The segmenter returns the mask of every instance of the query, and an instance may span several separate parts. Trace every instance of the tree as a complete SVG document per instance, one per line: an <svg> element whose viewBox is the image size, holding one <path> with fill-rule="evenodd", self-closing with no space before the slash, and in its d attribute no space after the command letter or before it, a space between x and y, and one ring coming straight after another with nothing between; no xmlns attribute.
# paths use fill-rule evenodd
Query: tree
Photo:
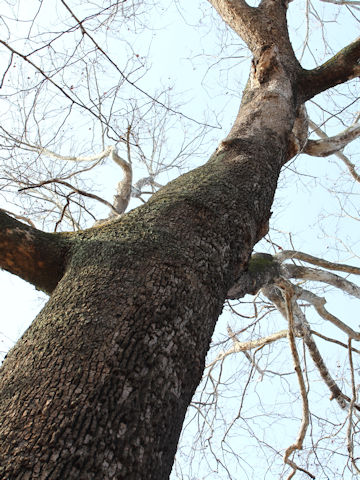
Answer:
<svg viewBox="0 0 360 480"><path fill-rule="evenodd" d="M75 478L88 479L137 478L164 479L169 478L186 410L201 379L213 330L226 298L237 298L256 293L260 288L288 319L290 328L283 335L289 337L304 402L303 422L298 440L286 450L285 459L292 473L299 469L311 474L292 460L293 451L301 448L308 421L305 386L296 347L295 336L301 337L316 358L313 337L294 300L302 295L287 279L311 274L299 267L281 266L286 257L251 256L254 246L268 231L272 204L281 168L300 151L322 156L339 151L360 133L356 125L337 136L315 141L308 139L308 123L304 105L316 95L359 76L360 41L356 40L319 67L305 71L296 57L289 39L286 17L288 2L264 0L255 8L240 0L210 0L219 15L245 42L253 57L251 70L237 117L229 133L205 164L177 178L155 192L145 204L123 215L131 194L131 147L142 151L133 125L142 114L141 107L134 104L129 108L126 132L121 138L129 154L126 162L114 147L105 148L105 138L114 138L118 133L94 99L97 120L101 118L103 151L93 159L97 161L110 154L126 173L111 209L114 214L106 221L85 230L53 233L44 232L1 211L0 265L50 295L49 302L6 358L1 371L1 477L10 479L41 478ZM15 58L23 60L41 76L37 86L69 100L72 107L90 110L88 105L67 81L66 71L52 54L53 39L47 31L46 42L49 53L40 66L32 59L36 49L24 53L8 40L0 42L10 53L9 64L3 75L3 82ZM76 30L79 39L76 48L113 60L95 39L96 28L91 22L102 17L85 13L83 17L62 0L68 14L69 30ZM3 128L4 143L24 150L61 157L39 141L30 141L31 133L19 136ZM341 393L323 368L323 374L340 406L357 409L356 398ZM100 12L129 15L142 3L116 2ZM70 188L60 218L69 213L70 195L85 191L56 176L49 183ZM25 122L41 131L37 119L30 121L37 105L35 101ZM161 96L149 98L155 107L160 105L174 111ZM121 81L113 93L115 97L123 83L137 84L121 72ZM357 339L359 334L348 328L350 354L352 339ZM150 170L149 185L155 189L159 186ZM46 186L44 179L25 187Z"/></svg>

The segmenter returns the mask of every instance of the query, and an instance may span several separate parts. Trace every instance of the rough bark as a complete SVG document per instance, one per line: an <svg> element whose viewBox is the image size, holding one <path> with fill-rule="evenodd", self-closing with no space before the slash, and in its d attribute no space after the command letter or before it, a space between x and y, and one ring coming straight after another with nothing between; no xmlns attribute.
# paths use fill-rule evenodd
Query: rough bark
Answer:
<svg viewBox="0 0 360 480"><path fill-rule="evenodd" d="M287 139L295 113L292 101L286 103L286 110L280 115L276 133L267 123L267 114L261 121L260 107L273 113L277 101L273 92L269 97L258 94L251 109L248 103L239 114L231 140L214 154L206 165L179 178L162 189L144 206L116 221L77 235L68 269L44 309L5 361L2 371L0 404L2 419L1 476L10 479L40 478L133 479L146 478L160 480L169 476L185 412L203 371L205 357L216 320L220 314L227 290L245 269L253 246L260 238L267 223L280 169L287 157Z"/></svg>
<svg viewBox="0 0 360 480"><path fill-rule="evenodd" d="M314 69L310 70L302 69L299 79L299 92L303 97L303 101L309 100L316 95L330 88L347 81L360 76L360 37L344 48L333 57L322 65Z"/></svg>
<svg viewBox="0 0 360 480"><path fill-rule="evenodd" d="M44 309L8 356L2 368L0 380L0 477L10 480L41 479L91 479L163 480L169 477L185 412L202 374L205 359L214 326L230 287L241 281L254 245L267 231L271 206L281 166L288 160L292 128L298 111L297 82L299 66L292 52L286 29L286 5L281 2L264 2L253 20L255 9L245 8L250 16L243 17L243 8L233 10L232 26L250 42L254 57L253 67L239 113L230 133L205 165L173 181L156 193L147 204L118 219L69 237L71 247L65 272ZM212 2L225 18L222 8L242 2Z"/></svg>
<svg viewBox="0 0 360 480"><path fill-rule="evenodd" d="M215 154L205 166L178 179L160 191L145 205L120 220L78 235L68 270L44 309L5 361L2 371L0 408L2 417L1 478L76 478L90 479L131 478L165 479L169 476L186 408L200 379L214 324L221 311L226 292L243 270L263 227L267 222L280 168L286 156L286 134L280 138L266 130L261 138L249 135L238 139L235 146Z"/></svg>
<svg viewBox="0 0 360 480"><path fill-rule="evenodd" d="M67 239L67 235L51 234L40 231L28 225L25 225L17 220L7 215L4 211L0 210L0 267L12 273L33 284L37 288L49 294L53 291L64 273L71 242Z"/></svg>

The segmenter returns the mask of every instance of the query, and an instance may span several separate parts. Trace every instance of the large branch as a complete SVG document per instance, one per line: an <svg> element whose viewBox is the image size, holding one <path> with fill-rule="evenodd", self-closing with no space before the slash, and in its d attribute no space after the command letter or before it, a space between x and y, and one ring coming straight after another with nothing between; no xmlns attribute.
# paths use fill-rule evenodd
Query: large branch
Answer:
<svg viewBox="0 0 360 480"><path fill-rule="evenodd" d="M335 154L346 166L348 170L351 175L355 180L356 181L360 183L360 176L357 172L355 166L349 159L342 151L336 151ZM329 138L325 132L317 125L312 121L309 118L309 125L320 138L326 140ZM308 153L307 150L308 145L306 145L305 144L304 153Z"/></svg>
<svg viewBox="0 0 360 480"><path fill-rule="evenodd" d="M224 21L246 42L251 50L259 46L259 41L256 42L256 38L253 38L250 34L250 24L255 35L257 28L254 28L257 23L254 19L257 14L257 9L248 5L244 0L208 0L210 4L214 7Z"/></svg>
<svg viewBox="0 0 360 480"><path fill-rule="evenodd" d="M326 283L340 289L356 298L360 298L360 287L346 279L332 273L323 270L300 266L287 264L283 265L281 270L286 278L290 278L301 279L311 281L315 281L319 282Z"/></svg>
<svg viewBox="0 0 360 480"><path fill-rule="evenodd" d="M331 155L340 151L349 143L360 136L360 124L355 124L345 130L337 135L330 137L323 138L320 140L308 140L308 141L302 151L304 153L314 156L325 157Z"/></svg>
<svg viewBox="0 0 360 480"><path fill-rule="evenodd" d="M54 289L64 273L66 264L66 255L70 247L70 243L63 235L47 233L41 231L28 225L22 223L6 214L3 210L0 209L0 268L18 276L34 285L36 288L50 294Z"/></svg>
<svg viewBox="0 0 360 480"><path fill-rule="evenodd" d="M331 262L310 255L302 252L290 250L285 250L274 256L264 253L257 253L253 254L249 262L247 271L242 273L240 277L228 291L227 296L228 299L236 299L241 298L246 294L254 294L265 287L274 284L281 277L288 279L295 278L300 278L306 280L323 282L341 289L350 295L360 298L360 287L346 279L332 273L323 270L282 263L289 259L296 259L331 270L341 271L352 274L360 275L360 268L350 265Z"/></svg>
<svg viewBox="0 0 360 480"><path fill-rule="evenodd" d="M299 79L299 87L303 97L303 101L309 100L316 95L330 88L354 78L360 75L360 37L352 43L341 50L329 60L322 65L312 70L303 70Z"/></svg>
<svg viewBox="0 0 360 480"><path fill-rule="evenodd" d="M114 162L121 167L123 171L124 177L118 184L117 189L117 194L114 198L114 207L115 212L119 215L124 213L127 207L130 200L131 195L132 183L132 168L131 163L125 160L119 156L115 148L113 148L111 152L111 157ZM129 149L129 142L128 144L128 151Z"/></svg>
<svg viewBox="0 0 360 480"><path fill-rule="evenodd" d="M228 290L226 298L229 299L237 299L242 297L247 294L255 294L262 288L267 285L272 284L281 276L280 265L272 255L264 253L254 253L251 258L248 265L248 270L242 274L235 284Z"/></svg>
<svg viewBox="0 0 360 480"><path fill-rule="evenodd" d="M284 250L275 255L277 256L274 258L281 263L288 259L296 259L331 270L342 271L347 273L360 274L360 268L354 266L332 262L298 251L292 250Z"/></svg>

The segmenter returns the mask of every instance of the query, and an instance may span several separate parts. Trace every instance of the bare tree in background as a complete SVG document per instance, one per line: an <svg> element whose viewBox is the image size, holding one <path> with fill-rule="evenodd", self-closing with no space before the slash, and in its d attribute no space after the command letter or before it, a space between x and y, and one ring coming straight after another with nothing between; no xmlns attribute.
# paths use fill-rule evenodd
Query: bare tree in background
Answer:
<svg viewBox="0 0 360 480"><path fill-rule="evenodd" d="M225 33L243 39L253 59L238 114L229 132L205 164L167 183L167 179L185 168L189 157L199 156L214 121L201 121L186 114L182 105L171 104L170 88L147 91L148 59L137 54L137 38L147 32L150 8L166 14L162 5L133 1L89 3L60 0L55 4L56 24L46 23L42 3L22 23L12 6L2 20L4 31L0 44L8 59L1 76L1 98L6 106L0 133L2 152L1 192L8 199L5 209L0 211L0 266L50 295L48 303L5 359L0 376L0 478L165 479L170 475L185 414L202 377L209 344L224 303L243 319L241 328L228 327L228 336L220 353L210 360L188 415L197 417L199 430L189 452L182 443L173 473L176 478L191 478L182 465L200 465L194 445L207 446L210 452L209 470L234 479L246 462L229 441L236 430L247 430L256 448L273 452L274 463L268 455L269 471L291 479L295 474L330 478L325 450L342 457L342 468L354 475L359 472L357 435L360 405L354 364L360 335L357 323L341 318L324 307L328 285L359 299L360 288L347 277L360 274L360 267L325 260L294 249L281 250L268 232L271 209L282 167L293 167L292 159L303 153L321 158L335 154L357 185L360 174L343 149L360 134L357 117L352 108L355 88L349 94L341 131L328 135L322 121L309 120L306 108L320 94L342 84L353 85L360 73L360 40L356 40L310 71L300 65L304 55L312 49L309 35L312 4L306 4L307 36L297 58L289 38L286 1L262 0L256 8L241 0L210 0L210 4L233 33ZM254 418L265 429L280 412L276 399L265 399L253 378L256 373L263 387L269 377L275 390L287 390L295 410L285 420L296 424L297 433L280 449L254 429ZM231 380L224 381L226 358L240 358L242 376L240 402L231 401L229 422L220 400ZM92 187L109 159L122 174L114 187L114 198L107 198ZM318 347L319 339L347 353L342 378L337 378ZM315 411L318 392L311 382L320 379L337 409L331 420ZM244 411L249 390L258 396L258 414ZM265 235L273 253L253 253L254 247ZM253 314L241 313L244 295L252 295ZM276 310L282 315L283 328L275 328L268 315ZM313 307L322 323L313 326L307 312ZM145 204L125 214L133 196ZM341 2L353 15L356 22L357 3ZM224 427L220 440L216 437L221 419ZM326 325L332 325L340 334L329 334ZM319 283L327 287L321 293L313 287ZM121 40L122 52L112 39Z"/></svg>

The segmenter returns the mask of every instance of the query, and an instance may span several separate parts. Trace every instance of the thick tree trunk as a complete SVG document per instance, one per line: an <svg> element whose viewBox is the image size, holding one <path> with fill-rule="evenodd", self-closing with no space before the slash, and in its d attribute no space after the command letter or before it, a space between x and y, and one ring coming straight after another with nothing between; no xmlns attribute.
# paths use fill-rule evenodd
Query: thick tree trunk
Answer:
<svg viewBox="0 0 360 480"><path fill-rule="evenodd" d="M68 249L66 271L45 308L9 355L2 368L0 408L1 428L1 477L9 480L32 479L167 479L170 473L186 409L200 380L211 336L228 290L245 270L254 245L266 232L280 168L288 158L289 139L296 112L292 86L293 66L286 73L277 50L271 47L260 52L254 66L240 112L230 133L205 165L175 180L162 189L144 206L118 220L75 235Z"/></svg>
<svg viewBox="0 0 360 480"><path fill-rule="evenodd" d="M0 380L0 478L9 480L42 479L56 480L167 479L170 473L185 412L201 377L212 332L227 293L236 280L239 287L254 245L266 232L271 206L281 167L294 152L292 128L304 95L297 91L297 78L301 72L288 39L285 20L286 2L263 1L260 9L253 9L240 2L213 0L213 4L227 22L246 39L254 55L253 67L238 116L230 133L205 165L175 180L155 194L147 204L116 220L74 235L42 237L29 227L20 232L16 257L23 266L16 269L5 255L1 265L51 293L49 302L8 356L2 368ZM23 253L27 247L44 252L43 269L54 273L53 278L42 271L40 280L33 264L28 268ZM0 238L4 245L18 228L11 224ZM49 248L35 249L36 237L49 242ZM60 251L65 260L52 262L52 254ZM352 72L358 67L355 61Z"/></svg>
<svg viewBox="0 0 360 480"><path fill-rule="evenodd" d="M206 165L174 181L155 195L148 204L132 212L121 220L84 232L76 237L69 267L44 309L5 361L1 382L1 479L115 479L165 479L169 476L185 412L202 374L205 358L215 323L220 313L227 291L245 268L253 246L265 231L280 168L287 156L287 136L295 108L289 106L285 115L287 126L279 136L264 127L253 134L253 124L246 125L246 115L239 114L237 126L243 132L223 144Z"/></svg>

